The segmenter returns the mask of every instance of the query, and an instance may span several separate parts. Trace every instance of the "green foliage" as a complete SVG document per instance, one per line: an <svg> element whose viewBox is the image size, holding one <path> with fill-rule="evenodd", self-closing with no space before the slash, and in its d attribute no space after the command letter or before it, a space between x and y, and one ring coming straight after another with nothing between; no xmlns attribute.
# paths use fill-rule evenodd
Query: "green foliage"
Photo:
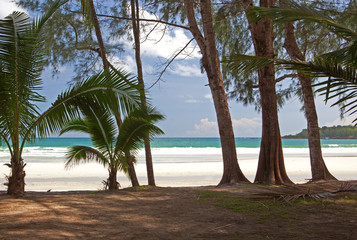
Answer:
<svg viewBox="0 0 357 240"><path fill-rule="evenodd" d="M161 129L153 124L165 118L153 108L147 109L137 109L133 111L121 122L119 115L113 115L113 111L101 107L98 102L86 100L78 105L83 116L71 121L62 129L61 134L71 131L85 132L89 134L94 147L82 146L72 146L67 154L66 168L68 168L88 162L95 161L105 166L112 172L116 172L120 170L127 172L128 168L128 164L125 157L130 156L135 159L135 152L141 145L147 136L151 137L164 133Z"/></svg>
<svg viewBox="0 0 357 240"><path fill-rule="evenodd" d="M100 67L101 61L97 51L98 45L95 34L93 30L91 21L87 21L88 18L83 18L82 12L85 16L90 17L88 1L84 1L82 6L81 1L71 0L66 3L60 10L56 12L53 16L47 23L41 35L43 42L44 53L47 66L51 66L54 73L59 72L62 66L67 64L71 66L75 72L74 82L97 73L97 69L103 69ZM110 33L104 35L105 41L105 47L108 55L113 55L118 54L123 51L122 45L108 39L115 38L119 35L123 34L122 28L124 28L126 21L111 20L99 18L100 24L103 28L103 32ZM42 12L47 10L53 0L17 0L16 2L29 11ZM121 10L122 1L116 1L110 4L101 4L95 1L97 11L104 14L113 11L113 14L121 14L125 9ZM93 66L99 66L98 68ZM110 26L110 28L105 27Z"/></svg>
<svg viewBox="0 0 357 240"><path fill-rule="evenodd" d="M352 126L340 126L326 127L327 126L320 128L320 134L321 138L341 139L357 139L357 128L356 128ZM293 135L289 135L282 137L285 138L307 138L308 134L307 129L303 129L300 133Z"/></svg>
<svg viewBox="0 0 357 240"><path fill-rule="evenodd" d="M36 103L45 101L45 99L39 92L42 86L41 73L45 64L43 56L43 41L40 34L46 22L64 1L58 0L51 6L46 14L32 22L25 13L15 12L10 15L0 22L0 103L2 107L0 114L0 137L6 144L10 153L12 162L22 162L22 153L25 143L33 140L37 137L45 137L57 131L70 120L79 116L81 107L90 102L97 102L99 107L107 109L116 102L115 106L119 106L123 113L131 112L136 107L140 101L139 93L136 87L136 80L119 70L100 73L88 79L80 81L60 94L50 108L41 114ZM92 152L82 149L79 153L95 158L96 152ZM15 164L8 164L10 168ZM98 153L96 157L101 157Z"/></svg>
<svg viewBox="0 0 357 240"><path fill-rule="evenodd" d="M218 45L223 60L222 69L226 89L228 93L228 97L244 104L253 104L258 111L260 107L260 97L259 97L257 68L251 69L247 71L231 71L231 65L224 61L226 59L231 59L238 55L246 55L250 56L254 55L252 42L246 17L240 1L231 0L218 5L216 28ZM315 54L325 53L327 49L337 49L343 41L333 34L329 32L327 28L316 23L302 22L295 23L295 36L304 56L308 59ZM289 77L287 81L277 82L276 86L277 90L277 99L279 107L282 107L285 102L294 95L297 95L302 103L302 98L300 85L295 77ZM274 27L274 50L277 58L284 59L287 55L284 49L284 38L283 23L275 22ZM342 7L335 1L317 1L296 1L300 3L304 2L307 8L311 9L316 8L323 9L336 16L340 16L334 12ZM278 79L283 76L294 73L282 68L276 68L276 78ZM274 11L275 8L269 8L265 11ZM251 19L256 13L249 13ZM252 7L252 9L262 9L257 7ZM249 20L254 23L254 18ZM257 5L254 1L252 2Z"/></svg>
<svg viewBox="0 0 357 240"><path fill-rule="evenodd" d="M272 200L257 200L247 199L235 196L228 192L204 191L200 193L200 201L205 203L212 204L217 207L229 209L237 212L257 217L258 224L265 221L275 217L285 218L289 218L289 212L288 207L282 204L282 202L276 202Z"/></svg>

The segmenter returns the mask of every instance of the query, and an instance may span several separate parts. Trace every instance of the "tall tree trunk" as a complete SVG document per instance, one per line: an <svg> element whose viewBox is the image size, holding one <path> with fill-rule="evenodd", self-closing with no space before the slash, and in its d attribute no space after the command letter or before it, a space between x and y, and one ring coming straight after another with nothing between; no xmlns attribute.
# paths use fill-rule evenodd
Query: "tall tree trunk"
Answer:
<svg viewBox="0 0 357 240"><path fill-rule="evenodd" d="M318 121L314 99L314 95L311 84L312 84L311 78L299 74L298 76L302 90L303 97L305 110L305 114L307 121L308 138L310 155L311 170L312 176L312 181L327 180L337 180L328 170L325 164L322 156L320 138L319 128ZM306 60L304 56L297 45L295 36L294 31L294 27L292 23L286 23L284 27L285 33L285 38L284 47L287 51L291 59L293 60L297 59L302 61Z"/></svg>
<svg viewBox="0 0 357 240"><path fill-rule="evenodd" d="M200 48L203 57L202 62L206 71L213 99L218 125L222 149L223 163L224 168L223 171L223 175L219 185L228 183L249 182L243 174L238 164L237 159L236 149L233 128L221 73L220 64L217 51L211 11L211 0L201 0L201 12L204 35L199 30L194 13L193 1L189 0L185 0L184 3L186 8L189 26L192 34Z"/></svg>
<svg viewBox="0 0 357 240"><path fill-rule="evenodd" d="M101 58L103 63L103 67L105 71L108 71L110 67L110 64L107 58L106 53L106 48L105 48L103 39L99 22L97 16L93 0L89 0L89 4L90 4L93 21L94 26L96 35L98 41L99 49L99 54ZM139 186L139 183L137 178L134 164L132 160L131 159L130 154L125 153L129 166L129 176L131 180L133 186ZM121 124L121 120L120 116L117 116L117 122L118 128L119 128Z"/></svg>
<svg viewBox="0 0 357 240"><path fill-rule="evenodd" d="M14 155L11 160L10 169L11 167L11 173L9 177L8 176L8 181L7 186L8 184L7 194L17 197L19 197L23 196L25 189L25 175L24 166L25 168L26 164L24 164L23 159L18 160Z"/></svg>
<svg viewBox="0 0 357 240"><path fill-rule="evenodd" d="M140 186L138 181L135 169L133 160L132 159L131 155L126 153L125 155L126 157L127 162L129 166L129 167L128 171L131 182L133 187L137 187Z"/></svg>
<svg viewBox="0 0 357 240"><path fill-rule="evenodd" d="M140 38L139 5L138 0L131 0L131 7L132 23L134 39L135 51L135 56L137 69L138 79L140 87L139 89L140 93L141 101L143 107L146 108L147 106L145 87L143 76L143 72L141 59L140 46ZM144 140L145 151L146 167L147 171L148 185L155 186L155 180L153 166L151 149L149 135Z"/></svg>
<svg viewBox="0 0 357 240"><path fill-rule="evenodd" d="M117 170L113 169L110 169L109 172L109 177L107 181L109 191L110 190L115 190L119 189L119 185L120 186L118 182L117 181Z"/></svg>
<svg viewBox="0 0 357 240"><path fill-rule="evenodd" d="M103 40L99 22L97 16L93 0L88 0L91 10L93 21L94 26L96 35L98 41L99 49L99 54L102 60L104 70L109 70L109 68L110 66L106 56L106 51Z"/></svg>
<svg viewBox="0 0 357 240"><path fill-rule="evenodd" d="M134 163L130 154L125 152L125 157L128 164L129 165L128 172L133 188L134 187L140 186L140 185L138 181L135 169ZM120 114L118 113L115 117L118 128L119 129L122 123L122 119L120 118Z"/></svg>
<svg viewBox="0 0 357 240"><path fill-rule="evenodd" d="M276 85L275 76L275 69L273 64L258 70L260 97L261 95L262 119L262 135L257 174L256 172L255 183L270 184L291 184L292 182L288 177L285 169L283 152L279 125L277 107L277 103L275 85ZM272 21L271 19L262 19L255 23L249 22L252 37L256 56L272 58L275 57L273 43L274 37ZM272 7L274 3L274 0L260 0L260 7ZM247 9L247 7L253 3L250 0L243 1Z"/></svg>

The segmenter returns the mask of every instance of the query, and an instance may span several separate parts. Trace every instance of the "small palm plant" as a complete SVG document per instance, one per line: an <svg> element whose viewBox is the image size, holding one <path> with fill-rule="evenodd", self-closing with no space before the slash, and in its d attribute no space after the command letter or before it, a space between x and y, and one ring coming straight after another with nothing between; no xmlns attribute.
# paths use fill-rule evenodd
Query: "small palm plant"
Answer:
<svg viewBox="0 0 357 240"><path fill-rule="evenodd" d="M71 131L76 131L89 134L94 147L84 146L75 146L71 147L67 154L67 162L64 164L67 169L83 163L94 161L103 165L108 168L109 174L108 180L103 182L109 190L119 189L119 185L117 181L117 172L120 171L128 172L128 164L127 159L128 155L135 163L135 151L141 147L145 137L148 136L152 137L164 133L161 129L153 124L164 118L153 108L146 110L138 109L133 112L122 121L118 120L118 115L114 116L112 112L107 110L103 109L95 103L87 104L82 105L81 110L84 117L75 119L62 129L61 134Z"/></svg>
<svg viewBox="0 0 357 240"><path fill-rule="evenodd" d="M40 113L37 103L46 101L40 92L42 85L41 75L45 62L40 34L41 29L54 12L66 1L57 0L43 17L38 18L33 21L23 12L14 12L3 20L0 20L0 104L1 108L0 115L0 139L7 145L11 158L10 163L6 165L12 169L8 179L8 194L16 196L23 196L25 189L25 165L22 154L26 142L32 141L37 137L43 138L58 130L71 119L79 116L78 102L84 98L101 102L102 107L107 107L119 99L121 110L130 111L136 107L140 99L136 88L130 87L136 84L135 80L121 72L104 72L79 82L61 94L48 110Z"/></svg>

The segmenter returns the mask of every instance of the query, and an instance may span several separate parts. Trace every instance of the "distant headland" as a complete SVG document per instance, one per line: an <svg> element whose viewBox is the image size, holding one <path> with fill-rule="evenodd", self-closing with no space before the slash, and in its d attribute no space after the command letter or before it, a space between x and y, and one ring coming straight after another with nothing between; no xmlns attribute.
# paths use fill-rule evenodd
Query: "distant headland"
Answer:
<svg viewBox="0 0 357 240"><path fill-rule="evenodd" d="M328 127L324 127L320 128L320 137L323 139L357 139L357 127L351 126L343 126L337 125L339 126ZM288 139L297 139L308 138L308 134L307 129L303 129L300 133L293 135L289 135L283 136L283 138Z"/></svg>

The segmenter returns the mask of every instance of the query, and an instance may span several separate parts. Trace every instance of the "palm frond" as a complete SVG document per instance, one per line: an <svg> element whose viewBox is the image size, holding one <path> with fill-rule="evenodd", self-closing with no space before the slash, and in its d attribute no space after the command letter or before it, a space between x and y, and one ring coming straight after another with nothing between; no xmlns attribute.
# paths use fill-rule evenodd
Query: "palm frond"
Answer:
<svg viewBox="0 0 357 240"><path fill-rule="evenodd" d="M114 143L116 138L117 132L117 127L114 119L111 115L109 111L102 107L98 104L87 102L86 106L81 106L81 112L85 117L87 124L89 134L94 145L95 146L102 151L107 151L105 152L112 153L111 149L114 148Z"/></svg>
<svg viewBox="0 0 357 240"><path fill-rule="evenodd" d="M31 128L35 128L38 136L43 137L47 136L51 133L59 131L64 125L72 119L79 117L79 110L78 103L84 100L87 100L91 102L96 102L108 107L113 101L120 101L121 108L130 112L138 106L140 99L138 91L129 86L117 75L110 72L102 72L92 77L80 82L79 83L60 94L57 99L50 108L38 117L31 126Z"/></svg>
<svg viewBox="0 0 357 240"><path fill-rule="evenodd" d="M143 142L146 137L152 138L154 136L163 134L163 131L152 123L142 118L132 117L129 116L124 120L119 129L119 133L116 144L115 152L123 151L124 152L129 152L140 148Z"/></svg>
<svg viewBox="0 0 357 240"><path fill-rule="evenodd" d="M63 5L69 1L70 0L56 0L51 4L49 8L45 13L45 14L41 16L34 19L32 29L38 34L41 30L44 25L51 16Z"/></svg>
<svg viewBox="0 0 357 240"><path fill-rule="evenodd" d="M81 164L95 161L96 162L101 164L105 166L107 166L109 162L107 158L99 151L94 148L86 146L72 146L66 155L67 160L65 164L65 168L68 169Z"/></svg>
<svg viewBox="0 0 357 240"><path fill-rule="evenodd" d="M353 31L346 26L337 22L323 13L305 5L299 4L293 1L288 1L279 8L264 8L256 7L252 6L250 13L248 17L253 21L257 21L261 18L269 17L273 19L273 21L278 22L286 23L287 22L293 22L299 20L303 20L323 24L331 31L340 36L344 38L349 38L357 40L357 32Z"/></svg>
<svg viewBox="0 0 357 240"><path fill-rule="evenodd" d="M233 72L236 73L248 73L250 72L259 70L259 69L267 66L274 63L277 60L264 57L250 56L248 55L238 54L231 57L223 59L222 61L223 63L227 63L227 67Z"/></svg>
<svg viewBox="0 0 357 240"><path fill-rule="evenodd" d="M88 122L81 118L77 118L79 119L74 119L72 120L68 123L61 129L60 134L61 135L65 133L67 133L71 131L75 131L85 133L89 133Z"/></svg>

